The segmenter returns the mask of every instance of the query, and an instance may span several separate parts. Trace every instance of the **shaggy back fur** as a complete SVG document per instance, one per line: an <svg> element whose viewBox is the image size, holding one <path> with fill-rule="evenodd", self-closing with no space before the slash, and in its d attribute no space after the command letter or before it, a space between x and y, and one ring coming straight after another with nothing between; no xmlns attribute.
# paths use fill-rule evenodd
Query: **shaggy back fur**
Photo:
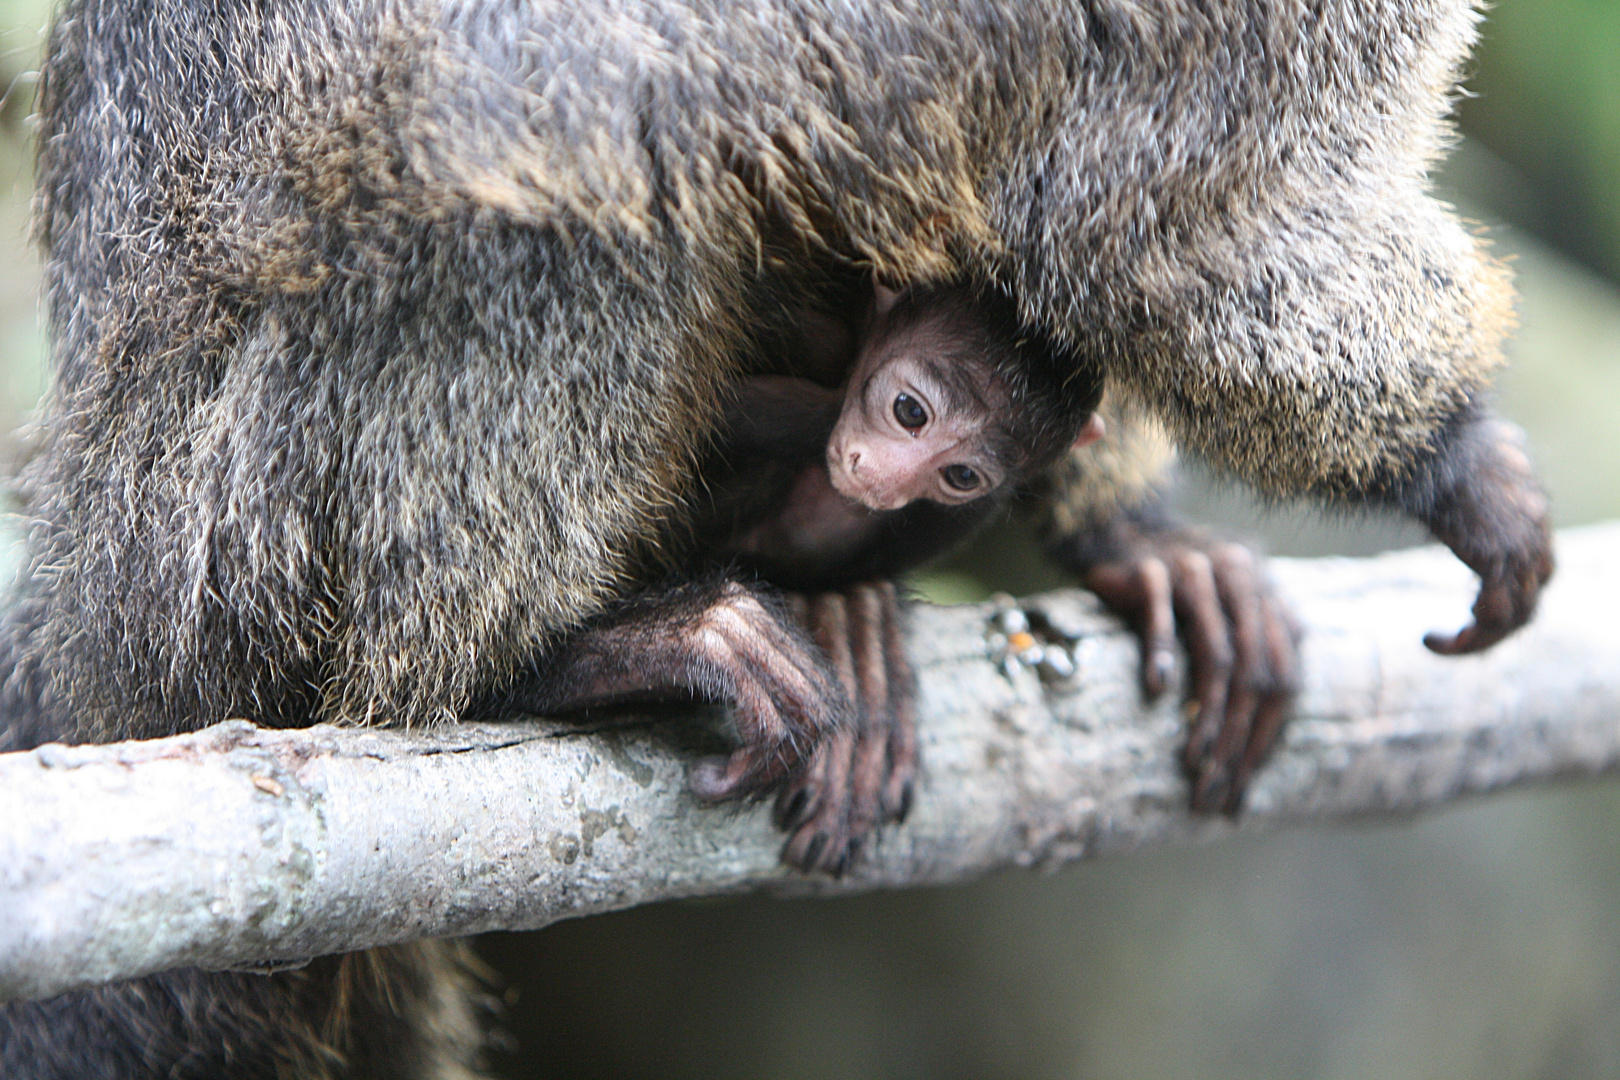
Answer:
<svg viewBox="0 0 1620 1080"><path fill-rule="evenodd" d="M1476 13L1466 0L1340 0L1310 5L1091 2L659 3L362 0L154 4L74 0L53 32L42 97L38 234L46 252L56 374L42 451L26 475L34 567L9 629L11 711L73 735L157 734L242 714L262 722L450 720L637 579L645 548L678 505L753 325L828 260L868 262L886 281L994 281L1016 297L1022 318L1160 414L1173 437L1270 492L1362 498L1409 475L1488 378L1509 313L1505 274L1423 187Z"/></svg>

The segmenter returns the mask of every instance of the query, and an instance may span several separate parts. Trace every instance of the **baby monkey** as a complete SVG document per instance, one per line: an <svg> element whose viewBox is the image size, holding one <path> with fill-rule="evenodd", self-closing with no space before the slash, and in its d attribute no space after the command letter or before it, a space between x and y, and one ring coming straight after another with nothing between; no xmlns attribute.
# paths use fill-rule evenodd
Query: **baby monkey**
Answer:
<svg viewBox="0 0 1620 1080"><path fill-rule="evenodd" d="M1100 378L1058 361L1044 344L1022 333L1009 300L959 286L898 292L876 285L867 311L851 332L826 316L807 316L785 371L746 379L730 412L716 460L706 474L713 508L698 527L708 550L739 559L776 584L804 590L899 573L952 546L999 508L1015 489L1074 445L1085 445L1103 435L1103 422L1093 413L1101 391Z"/></svg>

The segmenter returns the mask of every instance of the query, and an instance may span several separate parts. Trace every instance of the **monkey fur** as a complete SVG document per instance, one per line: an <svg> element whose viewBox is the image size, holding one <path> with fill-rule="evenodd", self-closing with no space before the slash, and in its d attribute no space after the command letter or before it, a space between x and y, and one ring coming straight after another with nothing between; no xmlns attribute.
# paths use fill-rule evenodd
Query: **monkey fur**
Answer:
<svg viewBox="0 0 1620 1080"><path fill-rule="evenodd" d="M1174 443L1272 495L1399 509L1428 524L1483 576L1474 624L1436 647L1482 648L1527 618L1551 565L1545 506L1513 433L1481 403L1512 317L1508 274L1424 187L1478 14L1470 0L1285 0L1274 5L1110 0L892 0L832 6L810 0L496 3L68 0L53 29L41 81L37 211L55 375L23 494L32 561L0 631L4 745L161 735L243 715L263 724L445 722L512 685L574 632L683 562L661 542L680 534L696 472L757 336L822 268L851 265L912 286L968 279L1004 288L1025 324L1107 380L1110 410L1151 417ZM8 1076L472 1076L476 1025L430 1007L454 979L423 995L395 993L385 975L303 998L288 980L331 978L325 964L248 989L240 975L176 973L3 1011L0 1069ZM1113 526L1151 494L1152 433L1114 421L1111 438L1048 474L1052 551L1146 619L1145 672L1163 644L1167 613L1209 613L1233 564L1157 525ZM852 723L832 699L755 760L846 735ZM721 586L712 610L771 629L775 618L744 586ZM358 1048L357 1027L385 1014L393 1023L387 1063ZM1265 625L1249 603L1231 624L1252 658ZM785 636L774 659L813 675L822 661ZM182 1046L185 1056L143 1058L139 1046ZM99 1008L118 1022L71 1024Z"/></svg>
<svg viewBox="0 0 1620 1080"><path fill-rule="evenodd" d="M482 1075L466 1066L480 1054L492 1005L479 985L479 964L466 943L431 941L316 959L303 968L270 976L240 972L212 973L184 969L132 983L106 986L29 1005L0 1006L0 1063L8 1080L56 1077L90 1080L128 1077L329 1080L357 1075L393 1078L427 1077L466 1080Z"/></svg>

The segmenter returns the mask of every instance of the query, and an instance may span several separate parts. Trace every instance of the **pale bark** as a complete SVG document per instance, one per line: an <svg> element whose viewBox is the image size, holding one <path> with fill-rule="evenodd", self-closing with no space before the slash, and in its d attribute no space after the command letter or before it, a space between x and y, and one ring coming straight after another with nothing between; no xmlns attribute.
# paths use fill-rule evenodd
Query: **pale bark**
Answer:
<svg viewBox="0 0 1620 1080"><path fill-rule="evenodd" d="M1461 625L1476 583L1450 555L1435 548L1365 560L1276 561L1274 574L1305 620L1304 688L1293 723L1237 822L1190 817L1176 757L1184 730L1175 695L1149 708L1139 698L1134 642L1083 593L1059 593L1026 602L1081 631L1078 678L1045 685L1027 668L1004 673L986 651L987 608L919 608L909 638L921 685L923 777L911 819L886 833L844 880L806 879L782 870L767 807L703 808L685 791L681 718L591 731L559 722L468 725L423 734L329 729L265 731L237 722L179 738L97 747L56 747L0 756L0 1000L27 998L177 966L262 966L406 939L542 926L560 919L670 898L752 890L833 893L963 880L1006 865L1027 866L1282 823L1418 808L1520 782L1610 769L1620 762L1620 524L1563 533L1560 570L1533 626L1483 656L1445 660L1419 644L1424 630Z"/></svg>

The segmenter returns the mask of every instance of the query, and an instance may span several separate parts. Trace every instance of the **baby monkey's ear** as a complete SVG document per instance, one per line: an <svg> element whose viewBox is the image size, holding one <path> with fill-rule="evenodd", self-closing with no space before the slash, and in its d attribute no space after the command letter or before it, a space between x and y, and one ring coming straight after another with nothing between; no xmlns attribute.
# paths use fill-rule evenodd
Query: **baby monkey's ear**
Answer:
<svg viewBox="0 0 1620 1080"><path fill-rule="evenodd" d="M886 286L874 276L873 281L874 304L873 311L874 316L879 317L886 315L893 309L903 295L903 290L895 290Z"/></svg>
<svg viewBox="0 0 1620 1080"><path fill-rule="evenodd" d="M1094 412L1085 423L1077 435L1073 445L1076 449L1084 447L1102 438L1106 433L1106 426L1104 420Z"/></svg>

